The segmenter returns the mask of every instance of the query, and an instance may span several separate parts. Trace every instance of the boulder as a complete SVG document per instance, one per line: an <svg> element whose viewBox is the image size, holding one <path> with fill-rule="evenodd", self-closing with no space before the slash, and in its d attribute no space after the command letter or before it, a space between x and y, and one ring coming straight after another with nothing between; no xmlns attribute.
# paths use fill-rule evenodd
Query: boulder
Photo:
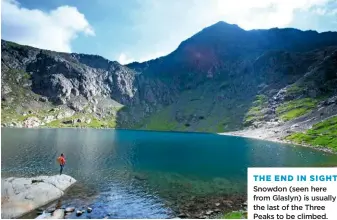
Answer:
<svg viewBox="0 0 337 220"><path fill-rule="evenodd" d="M63 219L65 214L64 209L58 209L56 210L55 210L50 218L51 219Z"/></svg>
<svg viewBox="0 0 337 220"><path fill-rule="evenodd" d="M75 211L75 207L67 207L65 210L65 212L74 212Z"/></svg>
<svg viewBox="0 0 337 220"><path fill-rule="evenodd" d="M68 107L74 110L75 111L81 111L85 108L87 103L75 102L76 101L69 103Z"/></svg>
<svg viewBox="0 0 337 220"><path fill-rule="evenodd" d="M210 210L206 212L206 215L210 215L214 212L211 210Z"/></svg>
<svg viewBox="0 0 337 220"><path fill-rule="evenodd" d="M31 128L35 127L39 127L41 123L41 121L36 117L30 117L26 119L23 123L24 127Z"/></svg>
<svg viewBox="0 0 337 220"><path fill-rule="evenodd" d="M57 119L69 118L70 117L74 115L75 111L71 110L67 111L66 109L66 111L62 112L57 115Z"/></svg>
<svg viewBox="0 0 337 220"><path fill-rule="evenodd" d="M63 196L66 189L67 189L77 181L75 179L67 175L56 175L54 176L41 176L33 178L13 178L2 179L1 182L2 205L1 218L17 218L37 208L45 205ZM39 181L32 183L32 180L43 180Z"/></svg>
<svg viewBox="0 0 337 220"><path fill-rule="evenodd" d="M50 122L55 120L55 117L51 115L47 115L49 116L44 117L43 121L46 123L50 123Z"/></svg>
<svg viewBox="0 0 337 220"><path fill-rule="evenodd" d="M43 102L47 102L48 100L48 98L46 97L41 97L40 96L39 101Z"/></svg>
<svg viewBox="0 0 337 220"><path fill-rule="evenodd" d="M42 214L37 216L35 219L50 219L51 217L51 213L43 212Z"/></svg>

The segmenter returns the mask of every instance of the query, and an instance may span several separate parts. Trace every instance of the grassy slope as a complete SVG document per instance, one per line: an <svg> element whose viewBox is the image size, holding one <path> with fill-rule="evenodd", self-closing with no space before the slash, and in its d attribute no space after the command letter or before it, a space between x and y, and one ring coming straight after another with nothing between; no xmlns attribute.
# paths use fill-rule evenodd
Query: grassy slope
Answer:
<svg viewBox="0 0 337 220"><path fill-rule="evenodd" d="M326 147L332 149L332 150L337 152L337 116L333 116L335 117L330 118L319 123L314 125L312 128L307 131L303 133L295 133L285 138L287 140L292 141L299 144L306 144L314 146L322 147Z"/></svg>
<svg viewBox="0 0 337 220"><path fill-rule="evenodd" d="M252 106L249 110L245 116L244 121L244 125L246 126L251 125L254 121L258 121L263 119L264 116L261 110L268 105L268 97L264 95L261 94L256 96Z"/></svg>
<svg viewBox="0 0 337 220"><path fill-rule="evenodd" d="M214 133L227 131L241 128L242 115L244 114L249 105L245 102L239 99L224 99L226 92L222 91L223 83L221 86L210 83L206 83L193 90L186 91L182 93L177 101L169 106L166 107L143 121L143 123L139 126L137 128L149 130L154 130L169 131L173 130L178 131L186 131L209 132Z"/></svg>
<svg viewBox="0 0 337 220"><path fill-rule="evenodd" d="M317 106L318 100L310 98L302 98L304 99L299 99L286 102L280 105L276 110L278 117L285 121L288 121L294 119L310 112Z"/></svg>

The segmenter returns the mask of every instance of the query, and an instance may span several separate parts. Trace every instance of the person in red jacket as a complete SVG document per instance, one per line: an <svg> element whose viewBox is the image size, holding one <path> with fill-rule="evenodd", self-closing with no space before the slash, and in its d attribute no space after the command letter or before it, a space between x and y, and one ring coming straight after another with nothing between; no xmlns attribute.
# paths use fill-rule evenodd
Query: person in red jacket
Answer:
<svg viewBox="0 0 337 220"><path fill-rule="evenodd" d="M58 161L60 165L60 176L62 174L64 165L65 165L66 161L63 152L59 158L58 156Z"/></svg>

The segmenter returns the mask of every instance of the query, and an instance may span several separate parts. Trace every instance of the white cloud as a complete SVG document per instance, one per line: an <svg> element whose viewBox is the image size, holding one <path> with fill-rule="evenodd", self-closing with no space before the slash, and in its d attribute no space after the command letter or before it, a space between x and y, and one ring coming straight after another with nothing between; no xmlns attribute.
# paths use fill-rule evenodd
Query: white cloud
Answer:
<svg viewBox="0 0 337 220"><path fill-rule="evenodd" d="M95 32L86 19L84 15L79 12L76 7L65 6L61 6L49 12L45 12L35 9L29 9L21 7L17 1L13 0L1 0L2 6L1 10L2 16L2 29L3 39L14 41L18 43L33 46L35 47L63 52L71 52L71 41L76 38L78 34L82 33L88 36L94 36Z"/></svg>
<svg viewBox="0 0 337 220"><path fill-rule="evenodd" d="M118 58L119 59L117 59L119 63L125 65L123 64L127 64L131 63L135 61L133 58L128 57L125 53L121 53Z"/></svg>
<svg viewBox="0 0 337 220"><path fill-rule="evenodd" d="M137 61L138 62L143 62L147 61L163 56L167 54L168 53L160 52L155 52L157 53L149 54L148 54L137 59L136 59L132 57L127 56L126 53L121 53L117 59L119 63L124 65L127 64Z"/></svg>
<svg viewBox="0 0 337 220"><path fill-rule="evenodd" d="M327 10L323 8L317 8L311 11L313 11L313 12L319 15L325 15L327 12Z"/></svg>
<svg viewBox="0 0 337 220"><path fill-rule="evenodd" d="M236 0L235 4L230 0L217 0L217 9L216 18L222 18L222 20L226 20L231 23L235 23L246 29L268 28L277 27L286 27L293 21L295 12L298 10L306 11L315 6L322 6L326 4L329 0L260 0L251 1L241 0Z"/></svg>

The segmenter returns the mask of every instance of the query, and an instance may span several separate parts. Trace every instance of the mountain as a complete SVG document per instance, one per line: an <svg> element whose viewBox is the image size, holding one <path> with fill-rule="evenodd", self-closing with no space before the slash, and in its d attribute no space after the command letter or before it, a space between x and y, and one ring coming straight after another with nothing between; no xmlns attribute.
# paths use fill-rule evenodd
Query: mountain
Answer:
<svg viewBox="0 0 337 220"><path fill-rule="evenodd" d="M109 61L99 56L76 54L58 53L20 45L2 40L2 56L1 60L2 82L2 125L7 126L26 126L43 125L60 127L67 126L114 127L119 120L117 113L120 109L126 107L132 116L132 121L136 122L155 111L158 103L171 103L174 96L174 91L170 90L162 81L151 79L115 62Z"/></svg>
<svg viewBox="0 0 337 220"><path fill-rule="evenodd" d="M35 123L44 126L75 126L110 127L157 130L220 132L259 128L288 126L283 130L288 132L290 126L311 115L317 119L312 122L318 122L337 114L335 102L336 93L337 45L337 32L301 31L293 28L245 31L238 26L223 22L219 22L206 28L180 44L178 48L169 55L142 63L136 62L123 66L118 63L93 55L58 53L20 45L2 40L2 126L29 126ZM319 120L315 115L319 109Z"/></svg>

